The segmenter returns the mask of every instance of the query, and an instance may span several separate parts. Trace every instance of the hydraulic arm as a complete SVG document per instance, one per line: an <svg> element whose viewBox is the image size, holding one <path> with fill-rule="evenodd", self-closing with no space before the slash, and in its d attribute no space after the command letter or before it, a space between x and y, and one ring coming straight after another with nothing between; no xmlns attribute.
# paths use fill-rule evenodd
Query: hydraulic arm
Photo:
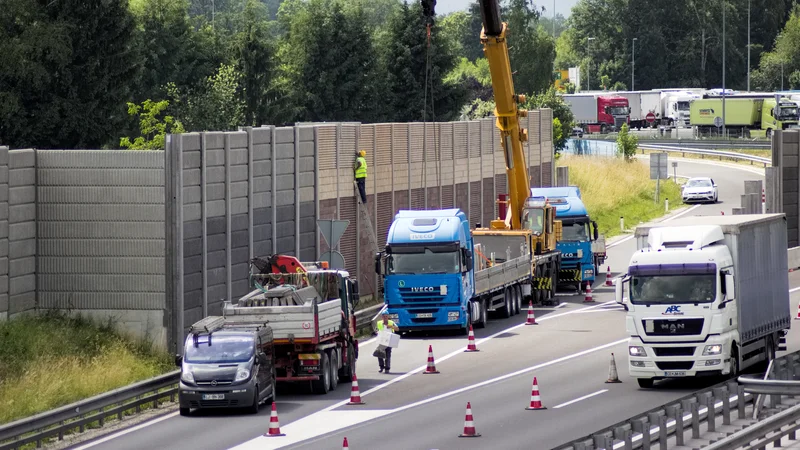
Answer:
<svg viewBox="0 0 800 450"><path fill-rule="evenodd" d="M509 198L509 219L492 221L492 228L510 228L514 230L521 230L521 220L526 199L530 196L530 187L528 175L528 169L523 150L523 142L527 142L527 131L520 126L519 117L527 117L527 110L517 108L519 104L525 102L525 95L515 95L507 43L507 24L501 21L498 0L479 0L482 18L483 28L480 39L484 47L484 52L489 64L496 107L494 114L497 118L496 124L500 132L506 167Z"/></svg>

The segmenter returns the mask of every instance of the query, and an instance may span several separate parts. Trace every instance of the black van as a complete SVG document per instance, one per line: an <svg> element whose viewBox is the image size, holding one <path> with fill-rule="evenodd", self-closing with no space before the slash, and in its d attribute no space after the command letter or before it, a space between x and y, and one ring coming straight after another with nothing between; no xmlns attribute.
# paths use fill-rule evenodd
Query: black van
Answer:
<svg viewBox="0 0 800 450"><path fill-rule="evenodd" d="M222 408L246 408L249 413L256 414L262 402L272 403L275 399L276 373L274 362L273 333L268 325L227 324L222 317L209 317L193 325L185 343L184 356L176 356L176 363L181 369L179 388L180 415L188 417L191 409Z"/></svg>

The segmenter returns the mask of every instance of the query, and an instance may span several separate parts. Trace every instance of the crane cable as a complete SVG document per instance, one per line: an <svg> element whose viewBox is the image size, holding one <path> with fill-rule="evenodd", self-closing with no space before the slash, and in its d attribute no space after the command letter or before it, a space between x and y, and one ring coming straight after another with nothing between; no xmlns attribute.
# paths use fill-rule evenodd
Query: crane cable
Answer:
<svg viewBox="0 0 800 450"><path fill-rule="evenodd" d="M428 88L431 92L431 108L432 122L434 125L434 147L436 155L436 176L439 208L442 207L441 165L441 154L440 137L438 137L436 132L433 84L433 77L428 75L431 74L431 55L430 57L432 18L428 16L426 19L426 59L423 108L423 124L427 124L427 100ZM423 167L427 167L427 155L424 156ZM423 138L423 142L427 142L427 134ZM427 190L427 186L423 187Z"/></svg>

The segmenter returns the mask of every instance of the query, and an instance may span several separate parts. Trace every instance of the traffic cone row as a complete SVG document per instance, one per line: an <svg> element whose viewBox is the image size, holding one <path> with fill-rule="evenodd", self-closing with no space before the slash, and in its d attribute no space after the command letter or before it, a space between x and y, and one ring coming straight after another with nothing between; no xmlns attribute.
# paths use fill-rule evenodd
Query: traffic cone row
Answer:
<svg viewBox="0 0 800 450"><path fill-rule="evenodd" d="M529 307L527 317L527 321L526 319L525 325L538 325L538 324L535 319L534 312L532 306L532 302L533 301L529 302Z"/></svg>
<svg viewBox="0 0 800 450"><path fill-rule="evenodd" d="M280 432L280 428L279 421L276 408L276 404L277 403L273 402L271 411L269 427L268 433L263 436L271 437L286 436Z"/></svg>
<svg viewBox="0 0 800 450"><path fill-rule="evenodd" d="M470 323L469 328L468 344L466 349L465 352L477 352L479 351L476 346L474 332L471 324Z"/></svg>
<svg viewBox="0 0 800 450"><path fill-rule="evenodd" d="M423 374L436 374L441 373L436 369L435 365L433 353L431 344L430 346L429 344L429 350L428 354L427 367Z"/></svg>
<svg viewBox="0 0 800 450"><path fill-rule="evenodd" d="M591 289L591 283L587 283L586 288L585 298L583 303L592 303L594 302Z"/></svg>
<svg viewBox="0 0 800 450"><path fill-rule="evenodd" d="M607 266L607 274L605 282L605 286L613 286L611 273L610 266Z"/></svg>
<svg viewBox="0 0 800 450"><path fill-rule="evenodd" d="M362 405L366 403L361 400L358 384L357 375L353 374L351 390L351 395L350 400L346 405Z"/></svg>

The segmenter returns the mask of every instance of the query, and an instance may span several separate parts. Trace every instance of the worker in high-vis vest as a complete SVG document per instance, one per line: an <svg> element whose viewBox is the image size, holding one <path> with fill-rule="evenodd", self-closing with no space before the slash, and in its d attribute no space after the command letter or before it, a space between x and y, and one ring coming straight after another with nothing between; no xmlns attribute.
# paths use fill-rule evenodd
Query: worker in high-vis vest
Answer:
<svg viewBox="0 0 800 450"><path fill-rule="evenodd" d="M367 203L366 190L365 185L367 174L367 163L365 158L366 154L366 150L362 150L357 153L356 161L354 165L354 171L355 179L363 205Z"/></svg>
<svg viewBox="0 0 800 450"><path fill-rule="evenodd" d="M382 314L382 318L377 322L377 329L379 333L386 328L396 333L399 329L395 323L391 320L389 318L388 312L384 310ZM386 347L382 349L385 353L385 358L378 355L379 372L389 373L391 362L391 355L392 347Z"/></svg>

